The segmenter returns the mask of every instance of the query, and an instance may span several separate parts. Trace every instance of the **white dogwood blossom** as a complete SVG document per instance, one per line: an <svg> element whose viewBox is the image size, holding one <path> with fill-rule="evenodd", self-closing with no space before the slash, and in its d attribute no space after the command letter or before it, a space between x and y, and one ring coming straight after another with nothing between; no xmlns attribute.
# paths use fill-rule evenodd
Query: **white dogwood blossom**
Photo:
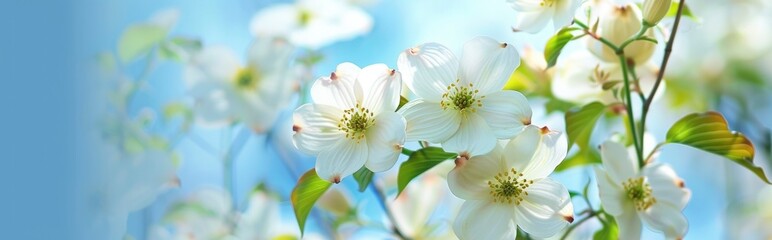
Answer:
<svg viewBox="0 0 772 240"><path fill-rule="evenodd" d="M272 5L256 13L251 22L251 32L256 37L285 37L292 43L298 46L317 49L333 43L365 34L371 31L373 24L373 18L360 8L346 0L298 0L294 3L285 3Z"/></svg>
<svg viewBox="0 0 772 240"><path fill-rule="evenodd" d="M436 43L428 43L406 50L399 55L398 64L407 85L418 98L408 103L398 111L407 121L407 141L424 140L441 144L445 150L461 153L466 152L473 155L484 154L492 150L497 140L510 138L531 122L531 109L526 98L519 92L502 90L509 77L518 66L520 61L517 51L510 44L498 42L488 37L477 37L466 43L460 62L451 51L444 46Z"/></svg>
<svg viewBox="0 0 772 240"><path fill-rule="evenodd" d="M576 12L582 2L581 0L506 0L511 4L512 8L519 12L517 16L517 24L512 28L516 31L521 31L531 33L536 33L543 29L551 19L556 31L561 28L568 25L572 22Z"/></svg>
<svg viewBox="0 0 772 240"><path fill-rule="evenodd" d="M473 156L469 159L462 155L456 161L456 168L448 174L448 183L453 194L467 201L462 206L454 225L454 230L459 239L515 239L518 227L532 237L543 238L553 236L573 221L573 208L568 191L563 185L547 177L566 156L567 142L565 138L561 138L559 133L530 125L508 142L504 148L497 144L493 151L485 155Z"/></svg>
<svg viewBox="0 0 772 240"><path fill-rule="evenodd" d="M685 186L684 181L677 176L675 172L669 165L661 163L649 163L640 170L637 161L630 157L629 151L619 143L608 141L601 145L601 153L603 168L595 167L596 178L598 182L600 199L605 211L614 216L619 227L620 235L630 239L639 239L641 235L642 222L655 231L663 232L668 239L681 239L686 233L688 226L687 221L682 212L690 198L691 194Z"/></svg>
<svg viewBox="0 0 772 240"><path fill-rule="evenodd" d="M382 64L374 64L361 69L352 63L341 63L329 77L322 77L316 80L311 88L312 103L305 104L294 111L293 142L298 149L308 154L317 155L316 170L320 178L337 183L344 177L352 174L364 166L374 172L380 172L390 169L395 163L405 141L405 119L395 111L399 103L401 83L400 73Z"/></svg>
<svg viewBox="0 0 772 240"><path fill-rule="evenodd" d="M210 125L224 125L238 120L256 132L263 132L269 130L275 121L279 112L287 103L292 93L297 86L290 69L290 58L294 50L293 46L283 40L277 39L258 39L249 50L247 63L242 65L237 57L230 49L219 46L207 47L193 57L185 71L185 78L189 93L195 100L194 111L199 122Z"/></svg>

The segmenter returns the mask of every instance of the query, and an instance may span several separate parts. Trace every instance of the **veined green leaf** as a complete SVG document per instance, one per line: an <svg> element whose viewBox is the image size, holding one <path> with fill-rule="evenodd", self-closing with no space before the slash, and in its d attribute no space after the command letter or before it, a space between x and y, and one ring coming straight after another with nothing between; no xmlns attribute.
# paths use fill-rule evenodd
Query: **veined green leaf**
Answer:
<svg viewBox="0 0 772 240"><path fill-rule="evenodd" d="M361 192L364 192L372 180L374 173L365 167L363 166L362 168L353 174L354 179L356 180L359 186L358 190Z"/></svg>
<svg viewBox="0 0 772 240"><path fill-rule="evenodd" d="M667 143L679 143L718 155L726 158L746 168L755 174L760 178L767 183L772 184L764 173L762 168L753 165L754 151L753 145L749 139L741 133L730 131L727 123L725 119L719 112L710 112L702 113L694 113L686 116L675 123L667 133L666 140Z"/></svg>
<svg viewBox="0 0 772 240"><path fill-rule="evenodd" d="M136 58L145 53L147 53L155 46L163 41L166 37L168 30L164 27L153 24L138 24L128 27L123 33L118 43L118 54L122 62L126 63Z"/></svg>
<svg viewBox="0 0 772 240"><path fill-rule="evenodd" d="M547 68L551 67L555 65L561 52L565 45L573 39L573 35L570 28L563 28L548 40L545 46L544 53L544 57L547 63Z"/></svg>
<svg viewBox="0 0 772 240"><path fill-rule="evenodd" d="M410 155L409 159L400 165L398 176L398 196L410 181L424 172L444 161L450 159L454 159L458 154L445 152L442 148L436 147L427 147L415 151Z"/></svg>
<svg viewBox="0 0 772 240"><path fill-rule="evenodd" d="M312 169L307 172L299 179L297 184L291 193L290 200L292 204L301 233L303 233L306 220L315 202L331 187L332 183L331 183L320 178L316 173L315 169Z"/></svg>
<svg viewBox="0 0 772 240"><path fill-rule="evenodd" d="M606 108L604 105L598 102L593 102L586 105L577 111L570 111L565 114L566 130L568 137L568 142L569 150L575 142L582 150L588 147L590 137L598 119L602 116Z"/></svg>
<svg viewBox="0 0 772 240"><path fill-rule="evenodd" d="M587 148L581 150L572 156L564 160L556 167L555 172L558 172L566 170L570 168L597 163L600 164L601 160L598 152L591 148Z"/></svg>

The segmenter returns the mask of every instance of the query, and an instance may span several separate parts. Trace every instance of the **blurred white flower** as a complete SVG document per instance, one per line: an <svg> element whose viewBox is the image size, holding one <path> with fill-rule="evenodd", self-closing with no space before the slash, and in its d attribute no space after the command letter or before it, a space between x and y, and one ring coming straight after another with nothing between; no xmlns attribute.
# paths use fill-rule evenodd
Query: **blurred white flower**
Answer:
<svg viewBox="0 0 772 240"><path fill-rule="evenodd" d="M601 145L601 153L603 168L595 167L596 178L598 182L600 199L605 211L614 216L618 224L621 235L631 239L640 239L643 221L653 230L663 232L668 239L681 239L685 234L688 227L687 220L681 212L691 197L691 192L685 188L683 180L679 178L670 166L662 163L649 163L640 170L637 161L630 157L630 152L622 145L615 142L608 141Z"/></svg>
<svg viewBox="0 0 772 240"><path fill-rule="evenodd" d="M447 162L431 169L420 177L412 180L408 186L403 190L399 196L396 196L396 192L388 199L396 199L393 201L387 201L398 226L401 232L413 239L448 239L454 236L450 227L450 222L445 220L453 219L457 212L461 204L453 201L455 198L451 195L447 186L441 174L447 174L448 170L442 169L447 167L452 168L452 162ZM444 214L444 216L434 216ZM396 177L394 183L396 186Z"/></svg>
<svg viewBox="0 0 772 240"><path fill-rule="evenodd" d="M599 20L596 34L606 39L617 46L621 45L625 41L639 32L642 26L642 18L640 9L634 3L630 3L623 5L617 5L607 2L598 2L592 10L594 14L598 14ZM624 54L627 59L632 59L636 65L641 65L646 63L652 55L657 45L648 41L638 40L626 46L624 50ZM593 38L587 38L588 49L599 58L604 61L612 63L619 63L619 59L614 50L605 45L601 42ZM653 30L649 29L644 35L650 38L654 38Z"/></svg>
<svg viewBox="0 0 772 240"><path fill-rule="evenodd" d="M577 10L581 4L583 0L507 0L512 6L512 8L519 12L516 25L512 28L516 31L522 31L530 33L536 33L543 29L551 19L556 30L555 31L572 23Z"/></svg>
<svg viewBox="0 0 772 240"><path fill-rule="evenodd" d="M230 212L231 206L231 200L227 193L221 190L212 188L208 188L194 192L189 198L176 203L171 206L163 218L163 222L169 225L170 228L162 226L156 226L151 230L149 238L155 240L188 239L226 239L232 237L231 222L233 217Z"/></svg>
<svg viewBox="0 0 772 240"><path fill-rule="evenodd" d="M370 32L373 25L373 18L360 8L345 0L298 0L292 4L277 4L266 8L256 13L251 22L251 32L256 37L283 37L298 46L317 49L336 42L350 39Z"/></svg>
<svg viewBox="0 0 772 240"><path fill-rule="evenodd" d="M285 107L297 85L289 66L293 48L290 44L282 40L264 38L255 40L248 53L248 61L246 65L242 65L234 53L229 49L217 46L206 48L192 58L185 71L185 78L189 93L195 100L194 110L198 120L205 124L223 125L236 121L240 121L250 128L259 133L270 129L277 117L280 110Z"/></svg>
<svg viewBox="0 0 772 240"><path fill-rule="evenodd" d="M473 155L484 154L492 150L498 139L511 138L525 126L531 123L531 109L526 98L519 92L501 90L521 61L515 48L509 44L499 42L487 37L477 37L465 44L460 63L451 51L444 46L436 43L428 43L412 48L407 49L399 55L398 66L408 86L419 98L408 103L398 111L407 119L407 141L424 140L441 144L445 150L461 153L466 152Z"/></svg>
<svg viewBox="0 0 772 240"><path fill-rule="evenodd" d="M329 77L322 77L316 80L310 90L313 103L305 104L294 111L293 142L298 149L308 154L317 155L316 170L319 177L328 181L338 183L342 178L352 174L364 166L374 172L386 171L394 165L405 141L405 121L402 116L394 112L398 106L401 81L400 73L382 64L373 64L362 69L351 63L341 63Z"/></svg>
<svg viewBox="0 0 772 240"><path fill-rule="evenodd" d="M532 237L543 238L553 236L573 221L573 208L568 191L563 185L547 177L565 157L567 149L567 142L565 138L560 137L560 133L529 125L519 134L508 142L505 148L497 144L493 151L485 155L475 156L468 160L463 156L456 160L457 166L448 176L448 183L453 194L467 201L462 206L454 225L455 234L461 239L515 239L518 227Z"/></svg>

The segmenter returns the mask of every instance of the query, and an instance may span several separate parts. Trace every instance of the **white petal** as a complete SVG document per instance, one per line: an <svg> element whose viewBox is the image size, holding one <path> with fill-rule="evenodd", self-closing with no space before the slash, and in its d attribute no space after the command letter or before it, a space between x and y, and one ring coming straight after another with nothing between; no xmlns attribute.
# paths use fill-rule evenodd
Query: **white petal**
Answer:
<svg viewBox="0 0 772 240"><path fill-rule="evenodd" d="M395 163L401 152L402 146L405 140L405 121L402 116L394 112L384 112L376 116L375 125L370 127L367 131L367 139L369 152L366 167L374 172L381 172L390 169Z"/></svg>
<svg viewBox="0 0 772 240"><path fill-rule="evenodd" d="M526 179L538 179L543 178L551 174L554 169L565 157L567 149L567 143L565 138L561 137L559 132L551 131L545 128L541 129L532 125L527 125L524 130L507 143L504 154L507 165L523 173Z"/></svg>
<svg viewBox="0 0 772 240"><path fill-rule="evenodd" d="M423 99L418 99L409 102L397 111L405 118L407 123L406 130L406 141L425 140L434 143L439 143L445 141L457 131L460 125L460 118L457 111L445 110L441 108L440 103L434 102L428 102Z"/></svg>
<svg viewBox="0 0 772 240"><path fill-rule="evenodd" d="M310 92L314 103L335 106L342 109L349 109L353 108L358 104L357 100L361 99L362 93L361 87L356 80L356 78L359 73L359 68L352 64L349 63L339 64L335 72L328 77L322 77L316 80L311 88Z"/></svg>
<svg viewBox="0 0 772 240"><path fill-rule="evenodd" d="M613 181L620 184L629 179L637 176L638 170L638 165L637 161L630 157L626 148L620 143L610 141L606 141L600 147L602 162L606 171Z"/></svg>
<svg viewBox="0 0 772 240"><path fill-rule="evenodd" d="M354 140L347 138L343 138L333 145L319 154L316 163L316 170L319 177L331 182L338 183L344 178L359 170L364 165L367 160L368 154L368 148L366 139Z"/></svg>
<svg viewBox="0 0 772 240"><path fill-rule="evenodd" d="M537 33L545 27L553 15L554 9L552 8L545 8L544 11L522 12L518 14L515 26L513 28L517 31L532 33Z"/></svg>
<svg viewBox="0 0 772 240"><path fill-rule="evenodd" d="M450 84L456 81L459 64L457 59L453 53L449 49L442 45L437 43L427 43L419 46L407 49L401 53L398 59L398 67L407 86L419 97L433 101L439 102Z"/></svg>
<svg viewBox="0 0 772 240"><path fill-rule="evenodd" d="M688 225L686 218L681 212L681 210L672 205L663 203L657 202L645 211L639 214L644 222L651 228L659 232L663 232L668 239L681 239L687 233Z"/></svg>
<svg viewBox="0 0 772 240"><path fill-rule="evenodd" d="M536 181L525 190L529 193L516 209L516 213L515 223L526 232L532 236L538 238L546 238L554 235L560 231L573 221L573 214L566 216L560 211L571 205L570 197L566 188L561 184L548 178L544 178Z"/></svg>
<svg viewBox="0 0 772 240"><path fill-rule="evenodd" d="M472 156L489 153L497 143L496 137L491 129L482 117L475 113L460 113L460 125L457 131L448 139L442 143L442 146L446 151L460 153L467 152Z"/></svg>
<svg viewBox="0 0 772 240"><path fill-rule="evenodd" d="M284 99L274 98L275 102L268 103L267 100L253 94L242 95L237 103L241 105L235 113L243 123L257 133L261 133L269 130L273 125L278 116L280 108L283 107L286 101Z"/></svg>
<svg viewBox="0 0 772 240"><path fill-rule="evenodd" d="M190 88L202 82L214 81L221 82L231 82L233 78L242 67L238 58L232 50L223 46L212 46L204 49L200 52L192 57L191 61L185 70L185 79L186 85Z"/></svg>
<svg viewBox="0 0 772 240"><path fill-rule="evenodd" d="M637 212L631 207L619 215L614 215L616 221L619 228L619 238L624 240L628 240L641 239L642 224Z"/></svg>
<svg viewBox="0 0 772 240"><path fill-rule="evenodd" d="M399 104L400 98L401 86L402 86L400 73L392 69L390 69L384 64L373 64L362 69L359 75L358 80L362 88L364 95L362 100L364 107L377 114L384 112L394 112Z"/></svg>
<svg viewBox="0 0 772 240"><path fill-rule="evenodd" d="M456 166L448 175L447 179L449 188L453 194L460 198L468 200L483 200L490 199L490 188L487 182L502 171L508 171L502 161L501 148L497 145L489 154L474 156L467 160L458 160Z"/></svg>
<svg viewBox="0 0 772 240"><path fill-rule="evenodd" d="M532 112L529 104L527 100L521 93L514 91L499 91L487 95L482 100L482 107L478 108L478 112L486 121L499 139L510 138L522 130L524 125L529 125L531 121Z"/></svg>
<svg viewBox="0 0 772 240"><path fill-rule="evenodd" d="M508 0L508 1L513 9L519 12L523 12L540 11L543 9L543 5L542 7L543 1L541 0Z"/></svg>
<svg viewBox="0 0 772 240"><path fill-rule="evenodd" d="M249 49L248 56L249 63L253 68L258 69L258 73L266 74L268 72L272 73L289 70L290 63L290 59L295 49L295 47L285 40L280 38L274 38L267 37L263 38L257 38L251 45Z"/></svg>
<svg viewBox="0 0 772 240"><path fill-rule="evenodd" d="M616 216L622 214L626 209L631 208L631 206L627 199L627 197L620 183L613 182L613 180L608 176L607 171L595 166L595 172L599 195L602 204L605 211L612 215Z"/></svg>
<svg viewBox="0 0 772 240"><path fill-rule="evenodd" d="M643 171L643 175L647 177L647 180L652 189L652 193L658 203L663 203L672 205L679 209L683 209L689 201L691 194L690 190L686 188L683 180L678 177L673 169L669 165L661 163L653 163L647 164Z"/></svg>
<svg viewBox="0 0 772 240"><path fill-rule="evenodd" d="M308 154L315 155L337 143L341 139L345 137L344 133L338 129L339 119L343 114L341 110L331 106L318 104L309 104L303 105L294 111L293 118L293 127L294 133L293 138L293 142L296 147L303 152Z"/></svg>
<svg viewBox="0 0 772 240"><path fill-rule="evenodd" d="M576 13L577 8L581 5L581 0L565 0L563 1L556 1L553 19L554 30L557 31L563 27L571 24Z"/></svg>
<svg viewBox="0 0 772 240"><path fill-rule="evenodd" d="M190 87L188 93L194 98L194 104L193 108L195 115L197 121L205 125L216 126L222 126L229 123L234 120L233 117L234 113L238 108L234 103L234 95L232 89L225 83L218 81L201 81Z"/></svg>
<svg viewBox="0 0 772 240"><path fill-rule="evenodd" d="M486 95L501 90L508 80L510 76L520 64L520 58L516 49L510 44L500 42L488 37L477 37L465 43L459 69L459 75L462 85L466 85L471 82L479 90L481 95Z"/></svg>
<svg viewBox="0 0 772 240"><path fill-rule="evenodd" d="M253 36L258 37L287 36L293 31L297 29L300 24L299 19L300 10L292 4L275 4L259 11L255 14L250 23L250 30Z"/></svg>
<svg viewBox="0 0 772 240"><path fill-rule="evenodd" d="M492 240L505 239L515 239L516 235L517 229L513 221L513 210L511 205L494 203L487 201L466 201L461 207L461 209L454 223L453 229L459 239L463 240L470 239L488 239Z"/></svg>

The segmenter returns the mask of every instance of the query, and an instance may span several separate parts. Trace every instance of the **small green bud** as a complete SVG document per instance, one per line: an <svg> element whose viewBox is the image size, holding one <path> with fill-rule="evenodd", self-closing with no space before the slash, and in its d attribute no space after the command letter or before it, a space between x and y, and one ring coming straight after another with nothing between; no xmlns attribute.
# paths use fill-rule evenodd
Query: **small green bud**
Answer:
<svg viewBox="0 0 772 240"><path fill-rule="evenodd" d="M654 26L666 15L669 10L671 6L671 0L646 0L643 5L643 22L649 26Z"/></svg>

